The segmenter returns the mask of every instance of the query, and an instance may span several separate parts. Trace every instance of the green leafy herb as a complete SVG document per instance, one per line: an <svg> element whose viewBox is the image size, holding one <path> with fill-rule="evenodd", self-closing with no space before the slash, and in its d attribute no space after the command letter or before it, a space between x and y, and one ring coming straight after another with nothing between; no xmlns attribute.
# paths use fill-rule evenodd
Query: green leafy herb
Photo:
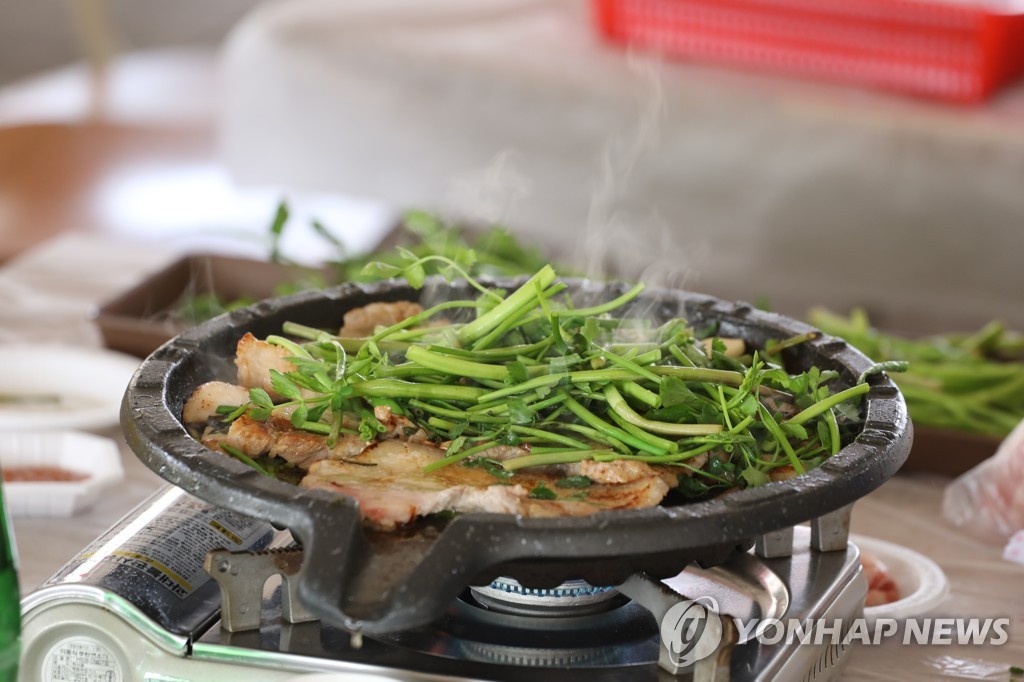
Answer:
<svg viewBox="0 0 1024 682"><path fill-rule="evenodd" d="M301 392L299 387L292 378L274 369L270 369L270 375L271 383L274 391L286 398L296 400L301 397Z"/></svg>
<svg viewBox="0 0 1024 682"><path fill-rule="evenodd" d="M249 389L250 402L258 407L273 408L274 404L268 393L263 388L256 387Z"/></svg>
<svg viewBox="0 0 1024 682"><path fill-rule="evenodd" d="M709 494L711 490L710 486L703 481L688 475L680 475L678 478L678 484L676 490L686 497L692 499L700 499L705 497Z"/></svg>
<svg viewBox="0 0 1024 682"><path fill-rule="evenodd" d="M309 413L308 408L304 405L299 404L293 412L290 419L291 424L296 428L302 427L307 421Z"/></svg>
<svg viewBox="0 0 1024 682"><path fill-rule="evenodd" d="M265 469L252 458L247 455L240 450L226 443L220 442L220 447L223 451L248 465L265 476L271 476L266 469Z"/></svg>
<svg viewBox="0 0 1024 682"><path fill-rule="evenodd" d="M513 398L508 401L508 411L510 422L517 425L527 425L532 423L534 419L534 414L523 398Z"/></svg>
<svg viewBox="0 0 1024 682"><path fill-rule="evenodd" d="M504 468L500 462L487 458L480 457L472 459L468 459L463 462L463 466L481 468L493 476L500 479L510 479L515 475L513 471L509 471Z"/></svg>
<svg viewBox="0 0 1024 682"><path fill-rule="evenodd" d="M741 476L749 487L755 487L764 485L770 482L769 476L762 470L751 467L747 467L741 472Z"/></svg>
<svg viewBox="0 0 1024 682"><path fill-rule="evenodd" d="M557 493L549 488L542 482L539 482L530 492L528 496L533 499L546 500L553 500L558 498Z"/></svg>

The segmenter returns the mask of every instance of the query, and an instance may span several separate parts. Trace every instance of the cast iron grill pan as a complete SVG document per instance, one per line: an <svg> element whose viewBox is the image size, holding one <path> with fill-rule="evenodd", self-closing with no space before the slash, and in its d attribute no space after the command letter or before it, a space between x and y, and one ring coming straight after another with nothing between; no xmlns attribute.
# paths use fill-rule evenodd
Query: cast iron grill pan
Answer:
<svg viewBox="0 0 1024 682"><path fill-rule="evenodd" d="M348 497L299 487L263 476L237 460L209 450L188 435L179 418L184 403L196 386L213 379L234 381L234 346L247 330L260 338L280 332L285 320L328 329L339 327L345 311L375 301L418 300L421 294L401 281L366 285L351 284L269 300L209 321L169 341L146 359L130 382L122 405L121 420L129 444L138 457L164 479L213 504L270 521L291 530L304 547L300 594L307 606L332 623L369 634L404 630L434 621L468 584L485 584L498 575L507 575L530 587L551 587L571 578L583 578L596 585L615 585L637 570L668 578L693 561L705 566L716 565L761 534L797 524L845 506L878 487L896 472L909 453L913 433L903 398L888 377L871 376L864 428L853 442L818 468L799 477L701 502L567 518L533 519L497 514L462 514L441 527L428 525L408 534L368 534L362 530L356 501ZM658 318L684 317L697 329L715 322L721 335L742 337L755 347L812 329L805 324L743 304L676 290L647 290L634 306ZM871 362L839 338L823 337L783 352L789 370L802 371L813 365L839 371L842 384L851 385ZM576 305L587 305L619 296L627 287L578 281L569 283ZM476 292L465 284L435 286L449 298L472 298ZM499 279L492 284L511 290L517 281Z"/></svg>

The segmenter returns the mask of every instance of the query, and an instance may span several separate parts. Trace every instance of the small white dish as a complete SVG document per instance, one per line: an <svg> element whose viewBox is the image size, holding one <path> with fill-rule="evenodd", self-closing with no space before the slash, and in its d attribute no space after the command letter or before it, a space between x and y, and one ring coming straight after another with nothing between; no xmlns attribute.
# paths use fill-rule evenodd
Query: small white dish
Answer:
<svg viewBox="0 0 1024 682"><path fill-rule="evenodd" d="M5 501L12 516L17 518L38 517L68 517L93 505L106 488L125 477L117 444L111 439L90 434L71 431L50 432L14 432L0 433L0 468L12 474L14 469L28 467L53 467L86 476L80 480L66 481L5 481L3 485Z"/></svg>
<svg viewBox="0 0 1024 682"><path fill-rule="evenodd" d="M134 357L97 348L40 344L10 344L0 346L0 430L74 429L100 429L116 426L119 418L120 403L128 383L141 361Z"/></svg>
<svg viewBox="0 0 1024 682"><path fill-rule="evenodd" d="M900 598L894 602L865 608L864 615L869 623L881 619L904 619L927 613L941 604L948 597L949 587L948 580L940 567L928 557L901 545L865 536L851 535L850 540L864 553L869 554L885 565L897 587Z"/></svg>

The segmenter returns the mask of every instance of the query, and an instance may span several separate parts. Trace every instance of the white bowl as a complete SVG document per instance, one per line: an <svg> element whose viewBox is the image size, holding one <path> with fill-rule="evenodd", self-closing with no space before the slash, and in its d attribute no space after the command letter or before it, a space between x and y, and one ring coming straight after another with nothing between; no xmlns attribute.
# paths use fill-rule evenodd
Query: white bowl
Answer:
<svg viewBox="0 0 1024 682"><path fill-rule="evenodd" d="M949 583L942 569L931 559L911 549L894 543L859 535L851 535L851 540L864 553L869 554L885 565L897 587L900 599L891 603L864 608L864 616L870 623L880 619L904 619L923 614L939 606L949 594Z"/></svg>
<svg viewBox="0 0 1024 682"><path fill-rule="evenodd" d="M86 475L85 479L74 481L3 482L4 496L10 513L15 517L68 517L94 504L104 489L125 477L117 444L109 438L72 431L50 432L16 432L0 433L0 468L6 470L18 467L55 467Z"/></svg>

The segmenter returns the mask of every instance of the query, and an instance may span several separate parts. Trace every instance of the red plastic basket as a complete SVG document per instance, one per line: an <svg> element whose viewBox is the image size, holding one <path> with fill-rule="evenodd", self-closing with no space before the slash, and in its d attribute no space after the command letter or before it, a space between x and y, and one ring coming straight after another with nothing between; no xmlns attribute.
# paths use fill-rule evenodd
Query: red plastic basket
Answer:
<svg viewBox="0 0 1024 682"><path fill-rule="evenodd" d="M1024 15L998 13L984 7L958 4L947 1L895 0L591 0L598 29L608 40L656 50L666 55L867 86L964 103L979 102L1024 72Z"/></svg>

